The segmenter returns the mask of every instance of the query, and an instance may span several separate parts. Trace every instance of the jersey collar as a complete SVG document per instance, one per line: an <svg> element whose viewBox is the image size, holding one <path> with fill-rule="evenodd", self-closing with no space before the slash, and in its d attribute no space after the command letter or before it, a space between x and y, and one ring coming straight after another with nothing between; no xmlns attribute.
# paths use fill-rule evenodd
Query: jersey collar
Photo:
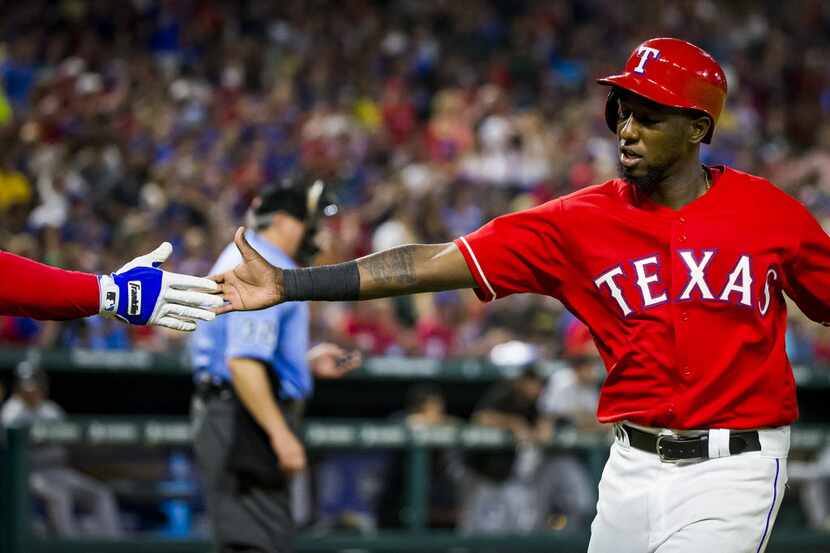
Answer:
<svg viewBox="0 0 830 553"><path fill-rule="evenodd" d="M677 210L668 207L653 201L649 198L638 194L635 186L622 181L631 204L634 208L653 213L662 217L675 218L680 214L697 210L709 205L721 195L729 179L725 178L731 170L723 164L715 166L704 166L710 175L712 182L710 190L690 203Z"/></svg>

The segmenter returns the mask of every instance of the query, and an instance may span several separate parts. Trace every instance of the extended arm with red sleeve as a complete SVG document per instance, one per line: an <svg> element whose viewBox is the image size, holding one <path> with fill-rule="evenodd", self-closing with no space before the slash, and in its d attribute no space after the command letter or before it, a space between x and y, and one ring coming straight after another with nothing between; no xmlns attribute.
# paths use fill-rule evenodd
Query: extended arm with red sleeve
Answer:
<svg viewBox="0 0 830 553"><path fill-rule="evenodd" d="M531 209L498 217L477 230L454 241L463 255L477 284L475 291L480 299L488 301L515 293L531 292L558 297L562 282L567 272L565 248L561 228L562 200L556 199Z"/></svg>
<svg viewBox="0 0 830 553"><path fill-rule="evenodd" d="M786 292L809 318L826 325L830 325L830 236L804 207L799 205L802 230L798 249L791 261L784 269L783 287Z"/></svg>
<svg viewBox="0 0 830 553"><path fill-rule="evenodd" d="M0 315L24 316L39 319L62 320L84 317L99 314L100 294L97 275L59 269L5 252L0 252Z"/></svg>

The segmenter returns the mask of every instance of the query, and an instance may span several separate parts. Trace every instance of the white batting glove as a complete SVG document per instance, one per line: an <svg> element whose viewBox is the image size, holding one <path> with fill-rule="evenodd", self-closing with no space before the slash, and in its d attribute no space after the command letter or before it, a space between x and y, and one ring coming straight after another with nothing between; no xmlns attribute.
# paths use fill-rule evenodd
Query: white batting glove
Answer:
<svg viewBox="0 0 830 553"><path fill-rule="evenodd" d="M158 268L172 254L172 244L165 242L151 253L135 258L112 274L99 276L101 296L100 303L100 315L114 317L133 325L157 325L181 331L192 331L196 329L196 320L212 320L216 315L207 308L222 306L223 297L208 292L219 293L219 288L216 283L208 279L164 271Z"/></svg>

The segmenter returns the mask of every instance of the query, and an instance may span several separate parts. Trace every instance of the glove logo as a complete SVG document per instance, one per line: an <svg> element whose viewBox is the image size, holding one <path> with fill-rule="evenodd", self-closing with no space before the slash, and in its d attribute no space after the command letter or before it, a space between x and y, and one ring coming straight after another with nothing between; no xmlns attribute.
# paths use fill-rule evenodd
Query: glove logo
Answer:
<svg viewBox="0 0 830 553"><path fill-rule="evenodd" d="M141 310L141 290L142 286L141 281L128 281L128 295L129 299L128 304L128 316L136 316L140 314Z"/></svg>
<svg viewBox="0 0 830 553"><path fill-rule="evenodd" d="M117 290L110 290L106 292L103 305L103 311L110 313L115 312L117 308L118 298Z"/></svg>

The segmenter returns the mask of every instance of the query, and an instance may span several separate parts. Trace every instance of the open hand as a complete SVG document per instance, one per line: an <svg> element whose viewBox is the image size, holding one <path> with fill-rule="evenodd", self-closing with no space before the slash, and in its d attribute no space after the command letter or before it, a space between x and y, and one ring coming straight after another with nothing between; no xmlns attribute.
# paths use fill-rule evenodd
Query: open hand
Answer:
<svg viewBox="0 0 830 553"><path fill-rule="evenodd" d="M282 302L282 270L272 265L249 244L244 235L244 227L240 227L235 233L234 242L242 257L242 262L230 271L207 277L218 284L226 304L213 310L216 314L221 314L235 311L264 309Z"/></svg>

